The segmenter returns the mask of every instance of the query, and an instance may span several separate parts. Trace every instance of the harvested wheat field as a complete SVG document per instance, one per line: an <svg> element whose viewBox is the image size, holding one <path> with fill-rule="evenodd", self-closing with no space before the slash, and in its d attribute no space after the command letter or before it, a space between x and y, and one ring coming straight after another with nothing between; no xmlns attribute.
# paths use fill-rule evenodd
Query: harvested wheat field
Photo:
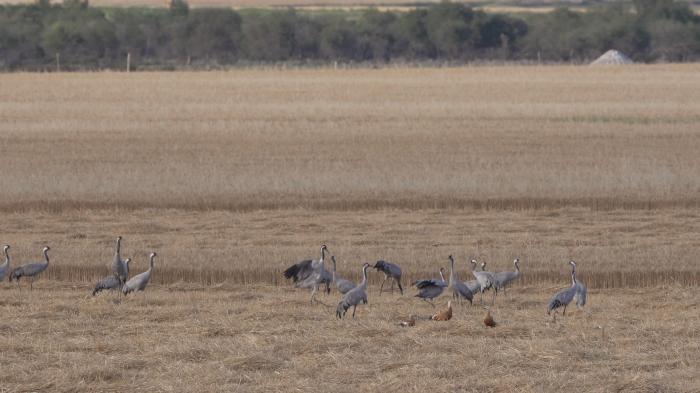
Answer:
<svg viewBox="0 0 700 393"><path fill-rule="evenodd" d="M263 70L161 73L0 74L0 244L10 244L10 268L42 259L41 248L49 244L50 265L29 291L28 283L0 282L0 392L53 391L248 391L631 391L700 391L699 322L700 172L700 65L635 65L627 67L474 67L447 69ZM497 327L484 327L482 306L455 306L451 321L427 321L436 309L416 298L412 280L436 277L453 253L460 279L471 279L470 258L486 261L490 271L512 269L512 259L519 256L523 275L491 308ZM356 318L335 319L338 292L317 295L321 304L310 305L308 290L293 289L280 273L296 261L318 257L320 244L327 244L342 277L359 281L362 263L385 259L402 265L405 294L378 294L383 275L370 268L367 305L358 306ZM90 296L96 281L109 274L117 235L123 236L122 257L133 257L132 275L146 270L148 252L158 251L152 280L145 292L132 294L120 303L115 292ZM580 311L573 304L554 320L545 313L553 292L570 285L570 259L577 260L577 275L589 290L588 304ZM411 314L418 316L415 328L397 325ZM447 290L435 303L443 308L451 294Z"/></svg>

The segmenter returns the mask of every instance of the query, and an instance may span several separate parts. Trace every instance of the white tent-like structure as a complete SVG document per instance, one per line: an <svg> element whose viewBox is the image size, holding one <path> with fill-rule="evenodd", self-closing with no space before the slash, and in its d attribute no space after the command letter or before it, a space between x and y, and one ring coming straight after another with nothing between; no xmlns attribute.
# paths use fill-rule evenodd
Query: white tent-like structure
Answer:
<svg viewBox="0 0 700 393"><path fill-rule="evenodd" d="M593 65L619 65L630 64L634 63L631 59L622 53L616 50L609 50L590 64Z"/></svg>

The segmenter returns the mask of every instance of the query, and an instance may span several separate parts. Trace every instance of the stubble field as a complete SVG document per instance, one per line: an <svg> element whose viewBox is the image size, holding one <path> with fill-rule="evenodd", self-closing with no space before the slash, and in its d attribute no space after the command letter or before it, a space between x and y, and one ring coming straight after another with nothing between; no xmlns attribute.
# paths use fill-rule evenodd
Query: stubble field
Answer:
<svg viewBox="0 0 700 393"><path fill-rule="evenodd" d="M11 245L12 266L40 258L41 245L50 244L51 265L31 292L0 282L0 375L0 391L123 391L127 385L158 391L349 391L404 390L472 391L698 391L698 247L700 68L694 64L613 68L563 67L479 67L451 69L312 70L258 70L205 73L0 74L0 243ZM404 266L404 283L431 275L454 253L461 278L469 278L466 260L476 257L498 271L511 268L514 256L522 259L523 277L492 309L500 326L489 330L480 323L484 312L478 305L457 308L454 320L444 323L420 320L414 329L400 329L395 323L410 314L431 315L431 307L407 294L378 296L379 273L370 272L370 307L359 307L357 320L334 320L337 293L321 297L322 305L308 305L308 292L290 289L279 273L291 263L317 255L321 243L327 243L343 277L358 279L362 262L386 258ZM145 271L147 252L158 251L152 288L119 304L111 294L90 297L91 285L108 272L116 235L124 235L123 255L134 257L133 272ZM567 260L574 258L591 293L589 307L551 322L544 314L551 293L567 285Z"/></svg>

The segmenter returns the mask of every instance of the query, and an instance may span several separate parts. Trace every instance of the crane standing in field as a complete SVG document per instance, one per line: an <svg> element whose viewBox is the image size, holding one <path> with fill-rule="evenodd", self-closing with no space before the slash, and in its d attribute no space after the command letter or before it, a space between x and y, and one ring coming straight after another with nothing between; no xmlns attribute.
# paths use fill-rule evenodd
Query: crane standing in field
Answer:
<svg viewBox="0 0 700 393"><path fill-rule="evenodd" d="M333 268L332 279L336 286L336 287L341 294L345 294L357 286L355 283L349 280L343 278L337 275L336 269L337 269L335 256L331 257L333 264Z"/></svg>
<svg viewBox="0 0 700 393"><path fill-rule="evenodd" d="M383 286L388 278L392 279L391 288L392 294L393 292L395 283L397 284L400 291L401 295L403 295L403 290L401 282L401 278L402 274L401 268L397 265L393 263L384 260L380 260L375 263L374 267L375 269L384 273L384 279L380 287L380 296L383 290Z"/></svg>
<svg viewBox="0 0 700 393"><path fill-rule="evenodd" d="M441 280L426 279L415 281L413 285L414 285L419 289L419 293L415 296L420 298L432 305L434 308L433 299L438 297L442 294L444 290L448 285L444 278L444 268L440 267L440 274Z"/></svg>
<svg viewBox="0 0 700 393"><path fill-rule="evenodd" d="M14 278L17 282L18 288L21 290L20 282L19 281L21 277L31 277L30 290L34 289L33 288L33 283L36 277L40 275L49 265L49 261L48 252L50 249L49 245L43 248L44 259L45 257L45 263L28 263L20 266L14 269L11 273L9 277L10 283Z"/></svg>
<svg viewBox="0 0 700 393"><path fill-rule="evenodd" d="M5 262L1 265L0 266L0 282L2 282L3 281L6 274L9 269L10 263L10 259L8 251L10 247L8 244L3 247L5 256Z"/></svg>
<svg viewBox="0 0 700 393"><path fill-rule="evenodd" d="M370 265L368 263L364 263L362 268L363 280L359 285L345 294L338 304L336 311L336 318L342 319L350 307L353 307L353 312L352 317L355 318L355 313L357 305L361 303L367 304L368 302L366 290L367 286L367 270Z"/></svg>
<svg viewBox="0 0 700 393"><path fill-rule="evenodd" d="M574 298L578 309L582 309L585 305L587 300L587 289L585 285L581 281L577 279L576 282L576 292ZM572 260L570 262L572 265L575 274L576 266L576 262Z"/></svg>
<svg viewBox="0 0 700 393"><path fill-rule="evenodd" d="M454 259L452 255L449 255L450 267L449 287L452 288L453 295L453 299L458 299L461 304L463 299L468 300L472 305L473 294L471 290L463 283L459 280L457 275L454 270Z"/></svg>
<svg viewBox="0 0 700 393"><path fill-rule="evenodd" d="M519 258L515 258L513 262L515 269L514 271L507 271L495 273L494 277L496 281L496 289L503 289L505 295L505 290L507 285L520 277Z"/></svg>
<svg viewBox="0 0 700 393"><path fill-rule="evenodd" d="M324 282L323 277L325 253L327 251L327 247L325 244L320 247L321 256L319 260L305 260L297 263L291 266L283 272L285 278L293 280L297 288L312 288L311 299L311 303L313 304L319 285Z"/></svg>
<svg viewBox="0 0 700 393"><path fill-rule="evenodd" d="M92 293L93 296L100 292L104 290L117 290L121 297L121 290L123 285L120 278L117 275L113 274L104 278L97 283ZM127 258L124 262L127 267L127 272L130 261L131 263L131 258Z"/></svg>
<svg viewBox="0 0 700 393"><path fill-rule="evenodd" d="M154 260L157 255L156 252L151 252L150 257L149 266L148 270L135 276L130 279L122 286L122 291L125 296L134 291L144 291L150 280L154 266Z"/></svg>
<svg viewBox="0 0 700 393"><path fill-rule="evenodd" d="M494 294L492 302L492 306L495 302L496 290L496 282L492 272L485 271L486 262L482 262L481 266L483 271L473 271L473 275L477 280L480 286L480 300L483 305L483 292L489 289L494 289Z"/></svg>
<svg viewBox="0 0 700 393"><path fill-rule="evenodd" d="M481 286L480 285L478 280L474 279L474 280L465 281L464 283L470 291L474 294L475 294L480 291ZM472 272L476 271L477 267L477 261L473 258L470 262L472 266Z"/></svg>
<svg viewBox="0 0 700 393"><path fill-rule="evenodd" d="M122 236L118 236L116 243L116 250L113 262L112 263L112 271L115 276L119 279L121 286L125 283L128 278L128 266L125 262L125 260L122 260L120 250L121 246Z"/></svg>
<svg viewBox="0 0 700 393"><path fill-rule="evenodd" d="M572 270L571 274L572 284L570 287L563 289L557 292L551 299L548 305L547 313L549 316L553 310L556 316L557 309L563 307L563 314L565 316L566 308L576 295L578 289L577 285L575 267L576 265L574 261L569 262L572 266Z"/></svg>

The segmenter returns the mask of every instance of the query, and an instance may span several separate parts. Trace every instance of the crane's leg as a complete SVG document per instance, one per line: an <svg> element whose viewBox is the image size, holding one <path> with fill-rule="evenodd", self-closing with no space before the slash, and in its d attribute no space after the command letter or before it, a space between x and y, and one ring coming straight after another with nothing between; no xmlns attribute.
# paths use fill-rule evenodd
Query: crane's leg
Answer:
<svg viewBox="0 0 700 393"><path fill-rule="evenodd" d="M357 305L353 306L353 312L352 317L354 320L355 316L356 306Z"/></svg>
<svg viewBox="0 0 700 393"><path fill-rule="evenodd" d="M564 305L563 311L563 315L565 315L567 306L568 305Z"/></svg>
<svg viewBox="0 0 700 393"><path fill-rule="evenodd" d="M403 289L401 284L400 279L395 279L396 283L397 282L401 295L403 296Z"/></svg>
<svg viewBox="0 0 700 393"><path fill-rule="evenodd" d="M19 278L16 279L16 280L18 287L18 288L21 293L21 287Z"/></svg>
<svg viewBox="0 0 700 393"><path fill-rule="evenodd" d="M33 285L34 279L33 275L30 282L30 291L33 290Z"/></svg>
<svg viewBox="0 0 700 393"><path fill-rule="evenodd" d="M494 290L492 301L492 307L495 303L495 302L497 291Z"/></svg>
<svg viewBox="0 0 700 393"><path fill-rule="evenodd" d="M384 285L386 281L388 276L386 274L385 277L380 286L380 296L383 290L383 285Z"/></svg>
<svg viewBox="0 0 700 393"><path fill-rule="evenodd" d="M395 284L395 280L392 279L391 284L391 293L393 294Z"/></svg>
<svg viewBox="0 0 700 393"><path fill-rule="evenodd" d="M312 290L311 297L311 304L315 303L314 302L316 293L318 289L318 285L314 285Z"/></svg>

